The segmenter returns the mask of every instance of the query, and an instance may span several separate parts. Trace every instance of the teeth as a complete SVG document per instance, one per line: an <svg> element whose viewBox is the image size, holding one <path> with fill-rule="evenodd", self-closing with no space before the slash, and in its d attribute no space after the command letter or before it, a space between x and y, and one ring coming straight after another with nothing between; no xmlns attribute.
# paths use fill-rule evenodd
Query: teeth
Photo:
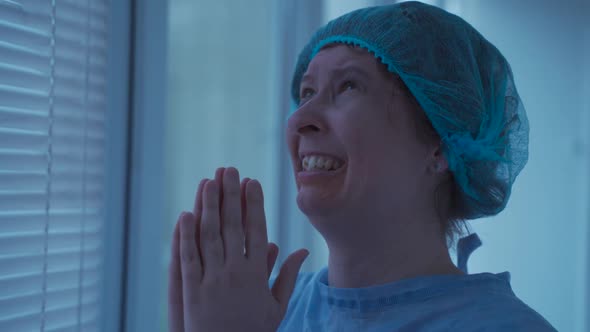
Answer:
<svg viewBox="0 0 590 332"><path fill-rule="evenodd" d="M328 157L322 156L310 155L312 156L305 156L302 162L303 168L305 170L334 170L340 168L340 162L334 159Z"/></svg>
<svg viewBox="0 0 590 332"><path fill-rule="evenodd" d="M316 164L318 157L314 156L311 156L309 159L308 163L308 167L311 168L316 168L317 165Z"/></svg>

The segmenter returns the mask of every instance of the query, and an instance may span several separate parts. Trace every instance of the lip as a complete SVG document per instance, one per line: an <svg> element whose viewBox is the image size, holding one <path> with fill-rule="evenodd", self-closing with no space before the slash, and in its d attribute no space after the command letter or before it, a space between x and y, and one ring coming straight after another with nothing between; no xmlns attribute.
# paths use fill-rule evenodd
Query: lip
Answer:
<svg viewBox="0 0 590 332"><path fill-rule="evenodd" d="M298 170L296 173L296 181L299 186L303 184L308 184L317 183L320 181L329 179L339 175L344 172L346 168L346 164L338 169L333 171L317 170L312 171Z"/></svg>

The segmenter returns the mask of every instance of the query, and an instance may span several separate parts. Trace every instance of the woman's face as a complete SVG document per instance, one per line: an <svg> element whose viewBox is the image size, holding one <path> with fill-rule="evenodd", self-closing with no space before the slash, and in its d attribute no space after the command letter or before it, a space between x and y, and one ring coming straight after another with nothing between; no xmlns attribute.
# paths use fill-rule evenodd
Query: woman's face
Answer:
<svg viewBox="0 0 590 332"><path fill-rule="evenodd" d="M286 135L298 188L297 204L307 216L333 219L356 216L394 215L416 207L424 193L426 185L424 181L429 153L428 147L417 139L415 124L410 115L418 110L411 99L399 89L392 78L384 73L375 57L362 49L353 49L344 45L337 45L320 51L313 59L303 77L300 89L301 102L297 110L290 116ZM318 168L318 159L322 165Z"/></svg>

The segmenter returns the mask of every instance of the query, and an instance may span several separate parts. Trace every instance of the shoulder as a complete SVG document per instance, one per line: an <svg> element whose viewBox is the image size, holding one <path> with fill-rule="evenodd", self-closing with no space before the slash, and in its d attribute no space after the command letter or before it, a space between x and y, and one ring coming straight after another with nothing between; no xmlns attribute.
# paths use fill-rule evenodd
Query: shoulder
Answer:
<svg viewBox="0 0 590 332"><path fill-rule="evenodd" d="M303 331L305 322L306 311L313 307L314 301L313 299L316 294L315 283L315 279L318 275L317 272L300 272L297 277L295 285L287 307L287 310L279 328L278 331ZM276 279L276 276L269 279L269 285L271 288Z"/></svg>
<svg viewBox="0 0 590 332"><path fill-rule="evenodd" d="M462 331L520 331L525 332L529 331L542 332L556 331L556 329L540 314L520 299L510 290L509 292L479 292L471 293L468 300L464 302L461 319L456 320L458 326L455 330Z"/></svg>

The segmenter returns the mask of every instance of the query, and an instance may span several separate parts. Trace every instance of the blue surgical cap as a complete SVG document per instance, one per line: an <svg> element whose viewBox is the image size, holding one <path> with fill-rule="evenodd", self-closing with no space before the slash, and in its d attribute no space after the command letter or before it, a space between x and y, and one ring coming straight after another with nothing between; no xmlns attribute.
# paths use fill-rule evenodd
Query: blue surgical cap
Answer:
<svg viewBox="0 0 590 332"><path fill-rule="evenodd" d="M524 107L516 89L510 65L500 52L466 21L437 7L413 1L391 5L372 7L356 10L331 21L317 31L299 55L292 82L292 99L299 105L299 89L301 79L313 57L326 45L336 43L351 44L365 49L386 65L389 71L398 75L417 101L442 140L443 151L455 180L461 190L460 197L465 209L463 217L469 219L495 215L504 209L510 196L512 185L528 160L529 125Z"/></svg>

